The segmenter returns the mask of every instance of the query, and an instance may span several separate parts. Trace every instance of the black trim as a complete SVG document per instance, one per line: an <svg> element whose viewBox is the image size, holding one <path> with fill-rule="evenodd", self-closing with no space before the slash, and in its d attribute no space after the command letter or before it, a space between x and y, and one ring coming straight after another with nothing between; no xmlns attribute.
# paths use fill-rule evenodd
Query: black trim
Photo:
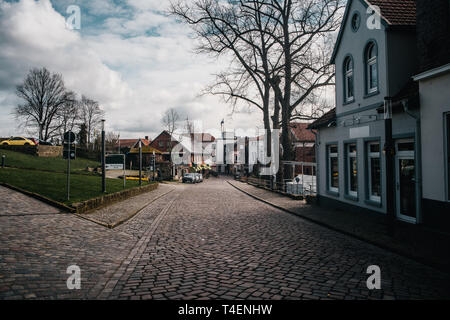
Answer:
<svg viewBox="0 0 450 320"><path fill-rule="evenodd" d="M423 224L430 227L446 232L450 232L450 202L443 201L439 201L423 198L422 201L422 216Z"/></svg>

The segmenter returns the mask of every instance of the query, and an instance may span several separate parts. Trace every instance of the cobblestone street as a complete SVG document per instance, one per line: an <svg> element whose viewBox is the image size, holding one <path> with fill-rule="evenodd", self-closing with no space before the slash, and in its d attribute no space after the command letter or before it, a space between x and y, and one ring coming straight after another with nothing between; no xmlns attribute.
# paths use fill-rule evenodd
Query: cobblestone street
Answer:
<svg viewBox="0 0 450 320"><path fill-rule="evenodd" d="M0 215L0 299L42 298L47 299L73 298L108 299L325 299L422 299L449 298L450 276L411 260L288 214L256 200L237 190L221 179L209 179L198 185L174 185L175 190L157 199L130 220L114 229L109 229L69 214L63 214L52 208L4 188L0 189L3 202ZM381 267L382 289L370 291L366 288L367 268L370 264ZM74 264L81 268L81 290L68 290L66 268Z"/></svg>

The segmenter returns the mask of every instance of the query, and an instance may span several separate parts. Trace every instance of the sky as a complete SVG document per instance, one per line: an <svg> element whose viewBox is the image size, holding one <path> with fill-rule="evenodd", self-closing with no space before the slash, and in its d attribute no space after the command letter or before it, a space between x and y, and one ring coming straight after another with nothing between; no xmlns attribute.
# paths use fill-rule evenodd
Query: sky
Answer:
<svg viewBox="0 0 450 320"><path fill-rule="evenodd" d="M120 133L120 138L156 137L164 128L162 118L166 109L175 108L183 120L187 117L203 125L203 131L218 130L223 118L227 129L239 128L245 130L262 126L262 113L255 109L232 113L231 108L218 97L201 95L202 90L214 81L215 75L228 66L228 61L194 53L195 42L188 27L177 22L166 14L169 0L24 0L9 1L0 0L0 136L29 135L19 125L13 114L14 108L21 102L15 92L16 86L22 82L30 69L34 67L47 67L50 71L62 74L67 88L98 101L106 114L106 130ZM66 21L72 14L66 11L70 5L78 5L81 13L81 27L78 31L67 28Z"/></svg>

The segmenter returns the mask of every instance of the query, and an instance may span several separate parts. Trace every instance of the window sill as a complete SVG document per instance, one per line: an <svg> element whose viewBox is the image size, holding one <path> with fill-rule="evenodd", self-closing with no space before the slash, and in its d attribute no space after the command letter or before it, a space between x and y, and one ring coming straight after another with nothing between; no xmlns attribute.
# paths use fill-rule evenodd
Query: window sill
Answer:
<svg viewBox="0 0 450 320"><path fill-rule="evenodd" d="M349 105L355 103L355 99L353 98L352 100L348 101L344 101L342 105L344 106Z"/></svg>
<svg viewBox="0 0 450 320"><path fill-rule="evenodd" d="M348 194L345 194L344 197L345 199L357 202L359 201L359 199L357 195L356 197Z"/></svg>
<svg viewBox="0 0 450 320"><path fill-rule="evenodd" d="M370 93L368 93L364 95L364 99L369 98L373 96L375 96L379 94L380 93L378 89L377 90L377 91Z"/></svg>
<svg viewBox="0 0 450 320"><path fill-rule="evenodd" d="M327 192L327 194L332 196L339 197L339 192L332 191L330 190L325 191Z"/></svg>
<svg viewBox="0 0 450 320"><path fill-rule="evenodd" d="M371 206L380 208L382 207L382 203L380 202L369 200L365 200L365 202L366 204Z"/></svg>

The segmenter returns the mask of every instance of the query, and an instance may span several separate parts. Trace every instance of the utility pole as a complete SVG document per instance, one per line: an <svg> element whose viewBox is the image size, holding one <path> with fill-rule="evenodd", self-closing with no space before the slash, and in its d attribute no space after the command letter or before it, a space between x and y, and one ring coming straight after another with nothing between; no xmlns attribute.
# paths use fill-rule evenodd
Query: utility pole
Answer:
<svg viewBox="0 0 450 320"><path fill-rule="evenodd" d="M101 120L102 124L102 132L101 136L102 142L102 150L101 154L102 168L102 192L105 193L106 193L106 176L105 153L105 119L103 119Z"/></svg>
<svg viewBox="0 0 450 320"><path fill-rule="evenodd" d="M153 173L153 179L151 180L155 181L155 174L156 158L155 151L153 151L153 167L152 165Z"/></svg>
<svg viewBox="0 0 450 320"><path fill-rule="evenodd" d="M142 142L140 137L139 140L139 186L143 185L142 184L142 177L141 179L142 171Z"/></svg>
<svg viewBox="0 0 450 320"><path fill-rule="evenodd" d="M71 137L72 133L70 132L69 132L68 137L68 147L67 160L68 158L67 167L67 199L69 202L70 198L70 173L71 165L70 167L71 149Z"/></svg>
<svg viewBox="0 0 450 320"><path fill-rule="evenodd" d="M392 134L392 101L390 97L385 97L384 106L384 114L385 136L385 143L384 150L386 162L386 206L388 223L388 233L390 236L394 236L395 213L395 191L394 184L395 186L394 171L394 161L395 151Z"/></svg>

